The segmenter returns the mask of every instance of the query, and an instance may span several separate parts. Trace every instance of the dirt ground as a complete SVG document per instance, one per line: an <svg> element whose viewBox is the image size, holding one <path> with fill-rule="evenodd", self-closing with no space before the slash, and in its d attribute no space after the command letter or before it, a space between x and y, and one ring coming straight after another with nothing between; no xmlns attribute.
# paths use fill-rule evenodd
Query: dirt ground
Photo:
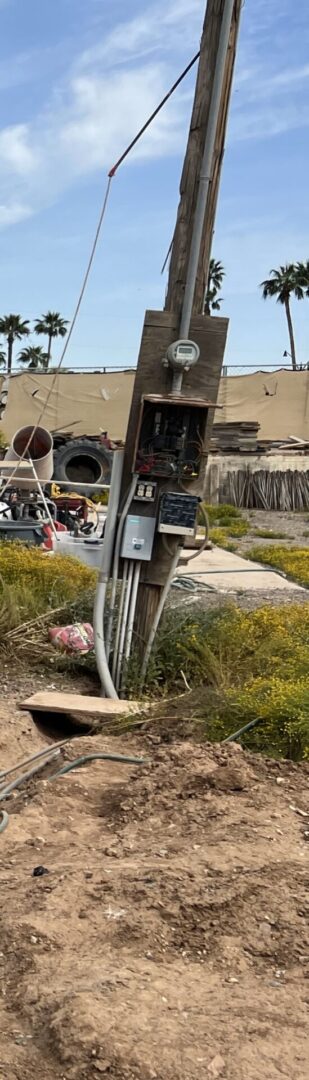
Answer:
<svg viewBox="0 0 309 1080"><path fill-rule="evenodd" d="M309 547L309 513L252 510L250 511L244 510L243 514L247 519L250 526L250 532L243 538L237 539L237 548L240 554L245 554L247 550L253 546L266 545L270 544L296 546L304 548ZM285 539L267 538L256 537L254 534L255 530L265 530L273 531L275 535L278 532L285 534Z"/></svg>
<svg viewBox="0 0 309 1080"><path fill-rule="evenodd" d="M308 592L301 589L295 584L295 589L284 590L251 590L245 583L245 579L240 579L241 583L235 591L228 589L226 596L215 589L210 578L199 589L195 583L195 592L172 587L168 600L168 606L175 610L193 607L211 608L224 606L225 602L233 603L245 610L252 610L265 604L277 605L296 603L308 603ZM278 512L254 510L243 510L243 515L249 523L249 532L243 537L234 540L238 555L246 557L247 552L254 547L265 546L278 546L287 547L296 546L304 548L309 547L309 513ZM262 538L255 535L256 530L265 530L274 532L274 538ZM279 539L275 536L278 532L285 534L285 539ZM195 565L188 563L188 576Z"/></svg>
<svg viewBox="0 0 309 1080"><path fill-rule="evenodd" d="M0 959L0 1080L94 1080L102 1075L114 1080L302 1080L307 1076L306 1006L309 1002L307 855L309 850L308 768L304 765L270 762L237 749L177 742L164 745L156 735L116 738L97 736L76 739L62 755L65 760L96 749L144 755L148 764L136 767L97 762L55 781L39 779L4 803L10 815L9 827L0 835L1 864ZM0 740L2 770L47 744L28 714L18 712L15 700L1 699ZM42 876L32 876L38 865L49 871Z"/></svg>

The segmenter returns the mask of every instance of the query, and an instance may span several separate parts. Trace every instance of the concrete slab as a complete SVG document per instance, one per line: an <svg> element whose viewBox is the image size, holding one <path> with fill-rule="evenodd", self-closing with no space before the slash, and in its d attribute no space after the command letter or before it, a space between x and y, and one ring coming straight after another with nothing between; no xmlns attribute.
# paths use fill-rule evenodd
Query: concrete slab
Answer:
<svg viewBox="0 0 309 1080"><path fill-rule="evenodd" d="M286 591L290 590L303 592L307 591L287 580L275 571L268 571L265 566L247 560L234 553L215 547L211 550L206 550L187 564L180 567L177 572L177 577L188 576L198 582L211 585L217 592L254 591L268 592L281 590Z"/></svg>

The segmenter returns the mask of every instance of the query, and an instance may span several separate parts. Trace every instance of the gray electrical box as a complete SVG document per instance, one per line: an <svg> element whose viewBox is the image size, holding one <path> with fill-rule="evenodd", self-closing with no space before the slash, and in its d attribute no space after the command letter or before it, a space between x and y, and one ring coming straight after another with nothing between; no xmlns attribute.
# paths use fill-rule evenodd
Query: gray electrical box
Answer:
<svg viewBox="0 0 309 1080"><path fill-rule="evenodd" d="M129 514L126 519L124 527L121 550L121 557L128 559L134 559L148 562L151 558L155 532L156 526L156 518L138 515Z"/></svg>
<svg viewBox="0 0 309 1080"><path fill-rule="evenodd" d="M162 496L160 504L160 509L158 529L159 533L165 533L175 535L190 536L194 536L196 531L197 513L199 502L198 497L194 495L170 492L166 492Z"/></svg>

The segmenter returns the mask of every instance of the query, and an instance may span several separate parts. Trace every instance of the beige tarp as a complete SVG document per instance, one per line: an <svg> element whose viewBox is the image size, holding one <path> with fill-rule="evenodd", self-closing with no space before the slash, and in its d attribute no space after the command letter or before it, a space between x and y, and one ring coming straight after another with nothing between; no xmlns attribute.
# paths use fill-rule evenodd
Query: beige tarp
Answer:
<svg viewBox="0 0 309 1080"><path fill-rule="evenodd" d="M260 425L259 437L263 439L284 440L291 436L309 440L309 371L296 372L281 370L274 373L256 372L249 375L226 377L221 380L218 402L223 408L215 419L230 421L258 421Z"/></svg>
<svg viewBox="0 0 309 1080"><path fill-rule="evenodd" d="M260 437L264 439L283 440L292 435L309 440L309 372L281 371L274 373L257 372L249 375L222 378L218 401L224 408L216 414L218 420L257 420L260 425ZM112 438L122 440L125 436L134 380L134 371L117 373L61 374L57 377L55 386L45 411L42 423L51 431L58 429L68 431L77 436L83 434L97 434L100 430L107 430ZM19 427L37 422L46 399L53 376L28 372L12 377L9 388L8 401L1 423L1 427L9 440Z"/></svg>
<svg viewBox="0 0 309 1080"><path fill-rule="evenodd" d="M108 430L109 435L115 439L121 439L125 436L134 380L134 372L125 372L102 374L71 374L67 373L59 374L44 413L42 425L52 431L58 430L69 431L76 436L83 434L97 434L100 430ZM11 439L14 433L20 426L37 423L46 400L54 375L39 375L32 371L11 377L7 405L2 417L1 427L7 438Z"/></svg>

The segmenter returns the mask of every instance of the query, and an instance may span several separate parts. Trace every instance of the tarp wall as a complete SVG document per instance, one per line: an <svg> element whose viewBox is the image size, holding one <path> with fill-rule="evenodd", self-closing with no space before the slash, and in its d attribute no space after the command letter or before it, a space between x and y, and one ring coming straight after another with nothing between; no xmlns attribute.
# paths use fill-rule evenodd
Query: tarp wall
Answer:
<svg viewBox="0 0 309 1080"><path fill-rule="evenodd" d="M296 372L283 370L272 373L258 372L248 375L221 378L218 402L223 407L216 417L219 421L258 421L260 425L259 437L263 439L284 440L293 435L303 439L309 440L309 371Z"/></svg>
<svg viewBox="0 0 309 1080"><path fill-rule="evenodd" d="M283 440L292 435L309 441L309 371L297 372L282 370L274 373L257 372L249 375L225 377L221 380L218 403L224 407L217 414L217 420L246 421L258 421L260 425L259 435L262 439ZM73 435L95 434L107 429L111 438L122 440L125 436L134 380L134 371L125 371L120 373L59 374L42 422L49 430L71 431ZM11 378L7 404L0 426L9 440L20 426L37 422L46 399L54 375L39 375L34 372L24 372Z"/></svg>

